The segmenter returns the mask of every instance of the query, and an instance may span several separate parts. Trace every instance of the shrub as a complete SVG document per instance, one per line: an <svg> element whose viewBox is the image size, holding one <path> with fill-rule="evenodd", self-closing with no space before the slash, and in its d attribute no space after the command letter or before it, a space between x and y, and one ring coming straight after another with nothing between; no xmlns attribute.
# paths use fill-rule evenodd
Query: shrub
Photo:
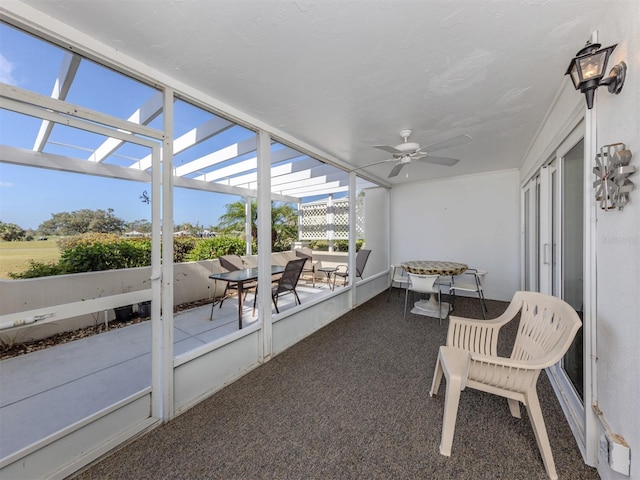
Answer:
<svg viewBox="0 0 640 480"><path fill-rule="evenodd" d="M328 251L329 247L329 242L326 240L317 240L309 242L309 246L314 250L321 251ZM348 251L349 241L347 240L334 240L334 251L346 252ZM359 238L356 242L356 251L358 251L364 246L365 240Z"/></svg>
<svg viewBox="0 0 640 480"><path fill-rule="evenodd" d="M52 262L46 263L29 260L29 266L26 271L19 273L8 272L8 276L13 279L26 279L58 275L64 274L59 264Z"/></svg>
<svg viewBox="0 0 640 480"><path fill-rule="evenodd" d="M72 249L81 245L87 246L99 243L104 244L113 244L122 241L122 237L115 234L98 233L93 232L91 233L79 234L66 237L62 237L57 240L58 249L62 252Z"/></svg>
<svg viewBox="0 0 640 480"><path fill-rule="evenodd" d="M181 263L187 261L190 253L196 246L202 240L191 237L178 237L174 239L174 250L173 259L174 263Z"/></svg>
<svg viewBox="0 0 640 480"><path fill-rule="evenodd" d="M115 243L95 243L91 245L79 245L71 249L62 252L59 264L64 273L77 273L91 271L97 271L138 267L146 266L151 264L151 243L133 242L126 240Z"/></svg>
<svg viewBox="0 0 640 480"><path fill-rule="evenodd" d="M206 260L216 258L223 255L234 254L243 255L245 252L245 242L238 238L227 236L218 237L198 240L194 248L187 254L187 260L192 261Z"/></svg>

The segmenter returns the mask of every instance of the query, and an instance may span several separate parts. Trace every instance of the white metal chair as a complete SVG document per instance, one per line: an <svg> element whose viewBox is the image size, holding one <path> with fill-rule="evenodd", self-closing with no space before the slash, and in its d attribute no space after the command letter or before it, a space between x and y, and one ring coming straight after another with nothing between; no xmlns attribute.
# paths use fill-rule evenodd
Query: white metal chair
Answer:
<svg viewBox="0 0 640 480"><path fill-rule="evenodd" d="M437 394L443 374L447 381L440 451L441 455L450 456L460 394L467 387L505 397L513 417L520 418L520 401L526 406L547 474L552 479L558 479L547 433L536 390L537 381L541 370L557 363L565 355L581 325L580 318L571 306L559 298L535 292L516 292L506 311L496 319L484 321L451 316L446 344L440 348L430 392L431 396ZM499 329L519 314L520 318L517 334L510 357L499 357L497 351Z"/></svg>
<svg viewBox="0 0 640 480"><path fill-rule="evenodd" d="M409 282L409 278L404 268L398 265L391 265L390 269L391 271L391 282L389 286L388 297L388 301L390 300L391 292L394 286L405 290Z"/></svg>
<svg viewBox="0 0 640 480"><path fill-rule="evenodd" d="M430 299L427 303L429 310L433 310L433 314L439 318L441 323L442 318L441 311L441 298L438 280L439 275L423 275L408 273L409 281L406 287L405 294L404 317L406 318L408 298L409 291L430 295ZM435 301L435 295L437 295L437 304ZM437 315L435 312L437 308Z"/></svg>
<svg viewBox="0 0 640 480"><path fill-rule="evenodd" d="M454 303L455 301L456 292L468 292L477 294L481 305L483 319L486 319L487 309L483 291L484 283L484 278L488 271L473 269L469 269L457 278L465 278L469 281L456 282L454 279L449 287L449 291L452 296Z"/></svg>

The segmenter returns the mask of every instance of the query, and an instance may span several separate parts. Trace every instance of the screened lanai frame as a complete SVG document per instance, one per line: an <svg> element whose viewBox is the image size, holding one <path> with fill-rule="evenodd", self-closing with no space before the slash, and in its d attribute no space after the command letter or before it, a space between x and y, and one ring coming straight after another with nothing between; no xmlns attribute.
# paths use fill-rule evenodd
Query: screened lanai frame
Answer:
<svg viewBox="0 0 640 480"><path fill-rule="evenodd" d="M255 156L247 161L246 156L255 151L256 143L249 138L208 155L174 167L175 174L172 179L171 189L181 188L237 195L246 199L257 198L257 160ZM282 170L276 181L271 182L271 201L277 201L301 204L300 195L306 195L349 192L348 173L300 148L293 154L287 153L295 151L286 140L270 135L271 145L281 144L281 150L270 152L273 162L271 180L275 171ZM222 115L214 109L186 95L165 88L165 98L172 96L173 102L162 101L162 90L151 96L125 120L120 119L106 120L125 131L137 131L128 125L128 121L138 124L149 123L165 115L180 100L210 113L212 119L175 137L172 152L165 148L163 164L167 165L170 158L177 157L190 147L234 126L255 132L256 128L226 114ZM61 167L59 162L49 161L50 168L81 173L91 173L93 167L99 172L102 166L112 170L116 169L105 161L112 160L121 144L117 138L111 138L97 147L82 164L77 162L71 167ZM63 102L83 59L75 50L65 52L51 98L41 96L42 105L45 109L48 101ZM145 181L144 171L150 166L150 158L146 156L117 171L105 176L141 181ZM42 123L33 147L34 151L42 152L48 144L54 123L47 119L46 113L40 115L38 107L34 107L29 111L22 112L35 117L42 116ZM38 98L38 94L7 85L3 97L9 101L19 101L28 106L29 98ZM226 173L217 175L211 167L220 161ZM162 130L173 136L173 124L167 120ZM8 163L19 163L9 159L21 157L17 153L3 156ZM23 164L41 167L47 163L39 160ZM84 107L60 106L61 111L79 110ZM88 115L89 120L94 121L101 116L97 112L94 117ZM163 210L169 213L171 206L165 204ZM59 161L74 164L73 158ZM58 158L42 153L41 158ZM232 166L228 160L241 159ZM282 180L290 175L292 181ZM300 161L287 163L292 158ZM365 180L365 186L374 185ZM133 80L141 81L127 73ZM58 125L65 125L65 118ZM90 58L86 58L89 62L96 63ZM15 92L16 99L10 99ZM245 169L238 169L238 163ZM223 181L211 182L221 178Z"/></svg>
<svg viewBox="0 0 640 480"><path fill-rule="evenodd" d="M176 92L169 87L162 87L128 71L125 75L156 89L158 94L152 96L126 120L65 102L64 97L72 82L74 73L83 59L79 53L80 49L73 48L66 51L57 82L57 95L50 97L0 83L0 100L4 108L42 119L42 126L32 152L3 145L0 161L10 163L48 168L72 172L147 182L152 178L152 201L155 251L159 252L160 235L165 246L173 245L171 233L167 228L160 233L161 213L164 218L170 218L173 210L171 194L162 195L159 191L172 192L176 187L258 198L260 204L268 205L272 200L299 204L302 198L294 195L328 192L341 193L350 192L350 199L354 196L359 180L365 180L365 186L375 185L362 177L335 166L332 161L319 159L319 155L300 147L294 147L292 142L238 119L186 94ZM255 159L255 171L237 171L227 177L227 185L222 182L210 183L211 173L194 166L173 166L174 156L189 147L189 136L204 138L216 129L225 130L224 121L257 133L255 145L258 154ZM53 123L96 132L112 139L104 143L84 160L69 158L43 153ZM173 110L177 101L185 101L214 115L213 125L207 124L211 131L198 134L191 130L176 138L171 146ZM145 137L157 140L153 143L154 155L158 156L158 142L162 142L162 162L156 164L147 156L127 166L120 160L110 163L103 163L118 147L119 140L146 146ZM272 169L287 169L286 161L279 165L261 169L257 157L268 159L262 163L272 164L271 158L287 160L286 156L278 157L281 153L296 148L299 163L310 168L296 170L290 165L295 183L288 189L286 181L272 182ZM164 311L170 310L173 297L171 272L168 268L163 274L163 294L152 294L152 298L162 298ZM157 252L152 265L152 279L160 281L160 261ZM251 145L235 144L237 158L251 153ZM317 175L307 191L302 184L301 172L312 180L314 167ZM161 118L163 124L160 130L139 123L150 123ZM265 302L264 311L260 311L259 318L270 317L270 304ZM163 263L171 264L171 249L165 247ZM355 240L350 243L350 263L355 259ZM259 238L269 239L266 223L260 222L265 227ZM258 189L258 184L270 185L272 189ZM244 183L234 183L233 179L244 177ZM281 150L273 151L273 144L281 144ZM269 279L265 277L263 288L268 288ZM154 164L150 174L145 169ZM97 61L98 65L105 66L105 61ZM159 317L159 302L153 302L158 310ZM86 59L95 63L90 54ZM172 171L183 175L171 175ZM161 169L163 179L159 181ZM166 331L168 339L172 333ZM232 153L226 160L234 157Z"/></svg>
<svg viewBox="0 0 640 480"><path fill-rule="evenodd" d="M106 309L117 305L152 299L151 332L151 386L113 404L0 461L1 470L43 465L42 457L49 455L45 466L69 473L123 441L186 410L206 396L345 313L359 303L386 289L388 244L388 231L381 235L379 230L389 227L377 217L376 235L386 237L376 246L380 259L371 277L356 283L352 276L348 287L329 293L331 301L312 301L274 318L269 297L259 303L258 323L177 357L173 345L173 322L162 321L160 312L172 312L175 286L172 253L174 240L171 229L161 229L162 218L173 221L174 191L181 188L258 198L258 211L268 212L272 201L300 202L302 197L283 188L285 182L272 181L272 171L285 165L272 166L272 159L280 150L293 149L307 158L300 161L313 163L305 175L328 174L333 167L343 177L333 186L338 194L348 194L350 218L355 218L356 189L361 185L375 187L376 206L388 215L388 206L379 200L388 196L388 184L357 173L339 160L330 158L313 147L303 147L283 133L275 131L257 121L243 120L210 98L196 98L198 93L178 92L171 87L134 71L135 67L111 63L108 54L87 53L79 43L72 45L34 30L36 36L62 46L72 60L80 51L84 58L145 84L162 95L152 95L147 105L155 112L161 104L162 112L146 125L135 123L134 118L114 116L43 94L0 83L0 107L88 131L152 149L151 170L132 168L130 159L113 156L110 162L90 161L109 156L99 152L95 156L85 152L80 159L39 151L45 145L46 131L39 139L37 149L0 145L0 162L150 183L154 249L150 287L138 291L56 306L56 314L69 315ZM203 172L174 176L174 144L179 142L180 135L174 135L173 112L177 101L184 101L255 133L257 165L249 182L243 185L213 184L193 178ZM269 222L258 222L259 251L265 252L270 243ZM355 263L355 223L350 223L348 263ZM269 255L258 255L258 266L263 272L270 263ZM258 288L269 290L271 278L261 275ZM140 109L138 118L154 116L149 109ZM37 316L39 311L18 312L16 319L28 313ZM65 451L67 456L50 455L50 451ZM296 181L301 182L300 168L296 173ZM40 309L47 316L51 307ZM317 181L327 187L325 178Z"/></svg>

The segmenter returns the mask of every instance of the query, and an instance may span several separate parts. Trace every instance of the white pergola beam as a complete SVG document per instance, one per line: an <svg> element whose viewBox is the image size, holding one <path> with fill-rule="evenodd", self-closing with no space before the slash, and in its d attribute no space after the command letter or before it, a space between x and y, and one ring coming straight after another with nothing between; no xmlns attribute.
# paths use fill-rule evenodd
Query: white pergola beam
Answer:
<svg viewBox="0 0 640 480"><path fill-rule="evenodd" d="M212 171L199 176L195 179L211 182L240 173L245 171L252 170L257 168L257 158L254 157L249 159L235 163L235 164Z"/></svg>
<svg viewBox="0 0 640 480"><path fill-rule="evenodd" d="M148 183L151 183L151 172L133 169L116 165L92 162L48 153L40 152L3 145L0 145L0 162L5 163L53 170L92 175L110 178ZM257 191L241 188L200 181L194 179L174 177L174 186L191 189L247 197L257 197ZM300 197L278 194L272 194L272 200L290 203L300 203Z"/></svg>
<svg viewBox="0 0 640 480"><path fill-rule="evenodd" d="M319 161L307 157L306 158L299 160L274 166L271 169L271 178L273 179L279 176L291 173L310 169L319 164ZM254 184L257 180L257 172L253 172L244 175L236 176L224 181L227 184L246 187L253 182ZM272 159L276 156L275 155L272 155ZM284 159L279 159L280 161Z"/></svg>
<svg viewBox="0 0 640 480"><path fill-rule="evenodd" d="M343 179L344 175L329 165L322 165L314 168L290 174L278 176L272 179L271 187L272 191L279 191L303 187L307 185L315 185L324 182ZM257 188L257 182L252 182L245 186L251 189Z"/></svg>
<svg viewBox="0 0 640 480"><path fill-rule="evenodd" d="M164 132L150 127L131 123L126 120L52 98L11 85L0 83L0 107L21 113L26 113L29 107L33 107L28 115L52 120L54 116L56 122L72 126L79 126L84 120L97 124L95 128L84 126L77 127L89 131L93 131L97 133L120 138L128 138L128 133L124 137L113 134L107 134L101 133L112 130L106 127L97 128L102 125L108 125L121 131L164 141ZM145 144L144 139L137 139L132 143Z"/></svg>
<svg viewBox="0 0 640 480"><path fill-rule="evenodd" d="M81 58L76 54L67 52L63 58L61 63L61 67L53 87L51 98L65 100L78 68ZM42 152L50 136L53 126L51 122L43 119L40 126L33 148L34 151Z"/></svg>
<svg viewBox="0 0 640 480"><path fill-rule="evenodd" d="M293 182L289 182L285 184L274 186L272 186L272 191L278 191L280 192L294 190L300 188L311 187L315 185L327 184L336 181L345 180L344 175L338 172L334 172L326 174L315 176L309 179Z"/></svg>
<svg viewBox="0 0 640 480"><path fill-rule="evenodd" d="M257 184L243 183L235 184L232 182L225 181L225 179L231 180L237 176L256 175L257 163L257 156L240 162L233 165L206 173L195 178L206 181L214 181L218 183L235 185L244 188L255 189ZM282 161L286 159L294 158L300 154L294 150L286 148L271 155L273 161ZM243 175L243 172L253 172Z"/></svg>
<svg viewBox="0 0 640 480"><path fill-rule="evenodd" d="M174 156L185 150L195 145L232 127L234 124L229 121L219 117L215 117L193 129L174 140L173 149ZM151 168L151 156L148 155L136 163L129 167L144 170Z"/></svg>
<svg viewBox="0 0 640 480"><path fill-rule="evenodd" d="M42 168L53 170L93 175L97 176L151 183L151 176L150 172L128 169L130 168L109 164L103 164L42 152L35 152L31 150L21 149L4 145L0 145L0 162Z"/></svg>
<svg viewBox="0 0 640 480"><path fill-rule="evenodd" d="M128 119L130 122L141 125L147 125L162 112L163 100L163 95L161 91L158 91L140 108L135 111ZM90 156L87 160L95 162L102 162L125 142L114 138L109 138L102 143Z"/></svg>
<svg viewBox="0 0 640 480"><path fill-rule="evenodd" d="M307 182L318 183L316 179L320 177L326 178L326 176L344 175L329 165L322 164L313 168L289 174L277 176L272 179L272 190L276 190L284 188L296 188L291 184L306 180Z"/></svg>
<svg viewBox="0 0 640 480"><path fill-rule="evenodd" d="M194 172L208 168L212 166L238 157L255 151L257 146L256 135L246 139L200 158L191 161L185 164L175 168L175 176L184 176Z"/></svg>
<svg viewBox="0 0 640 480"><path fill-rule="evenodd" d="M301 197L310 197L326 196L338 193L348 192L348 186L338 186L340 187L324 188L317 190L306 192L302 192L298 195Z"/></svg>
<svg viewBox="0 0 640 480"><path fill-rule="evenodd" d="M328 182L318 185L311 185L307 187L303 187L289 190L284 190L279 193L286 195L297 196L302 197L306 196L319 195L327 193L337 188L346 187L342 182L338 181Z"/></svg>

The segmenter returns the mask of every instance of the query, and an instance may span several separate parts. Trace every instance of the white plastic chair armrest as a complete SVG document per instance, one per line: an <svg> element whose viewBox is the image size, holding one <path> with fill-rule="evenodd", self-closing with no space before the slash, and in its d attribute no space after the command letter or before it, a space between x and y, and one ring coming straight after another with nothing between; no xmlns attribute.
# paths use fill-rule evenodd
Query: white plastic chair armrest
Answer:
<svg viewBox="0 0 640 480"><path fill-rule="evenodd" d="M456 284L455 283L449 288L452 290L458 290L463 291L476 292L479 290L483 290L483 289L482 285L479 285L479 287L475 284L460 283Z"/></svg>
<svg viewBox="0 0 640 480"><path fill-rule="evenodd" d="M541 369L538 365L533 365L526 362L515 361L502 357L493 357L481 355L470 354L470 361L468 377L468 381L474 388L496 394L503 395L505 390L511 392L522 394L535 388ZM510 398L516 398L509 395L506 395ZM502 392L495 389L503 390Z"/></svg>
<svg viewBox="0 0 640 480"><path fill-rule="evenodd" d="M471 352L469 353L471 362L478 362L490 366L502 368L512 368L522 370L539 370L545 367L538 362L531 362L519 360L515 360L506 357L490 356L480 354Z"/></svg>

